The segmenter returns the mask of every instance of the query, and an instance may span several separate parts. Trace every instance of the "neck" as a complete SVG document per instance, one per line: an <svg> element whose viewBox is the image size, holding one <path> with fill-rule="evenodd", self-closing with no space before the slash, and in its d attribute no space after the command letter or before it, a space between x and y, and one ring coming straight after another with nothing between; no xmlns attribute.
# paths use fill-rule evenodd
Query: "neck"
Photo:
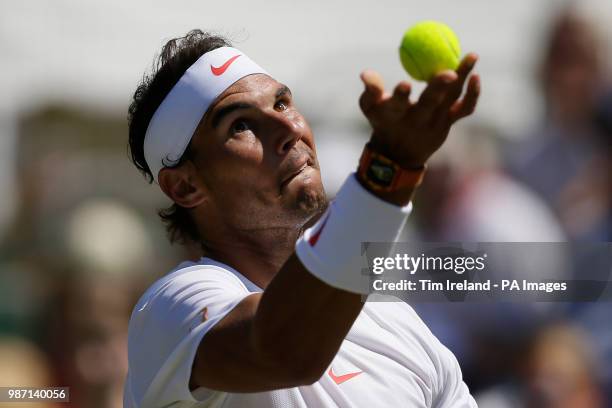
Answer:
<svg viewBox="0 0 612 408"><path fill-rule="evenodd" d="M294 251L295 243L299 236L301 228L283 228L243 231L234 231L230 234L215 234L213 239L204 239L203 245L206 256L231 266L258 286L265 289L269 283L282 267Z"/></svg>

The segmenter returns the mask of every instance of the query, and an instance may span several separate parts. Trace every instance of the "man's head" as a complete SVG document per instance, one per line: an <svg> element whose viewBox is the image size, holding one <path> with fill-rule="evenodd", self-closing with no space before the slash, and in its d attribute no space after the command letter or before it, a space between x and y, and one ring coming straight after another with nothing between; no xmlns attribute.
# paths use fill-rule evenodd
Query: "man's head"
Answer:
<svg viewBox="0 0 612 408"><path fill-rule="evenodd" d="M540 70L540 81L551 119L565 124L582 123L592 120L593 112L602 88L604 69L603 49L595 23L571 7L562 11L555 20L551 30Z"/></svg>
<svg viewBox="0 0 612 408"><path fill-rule="evenodd" d="M326 204L320 177L312 133L307 123L296 109L289 88L266 75L256 73L243 77L229 86L210 105L200 121L182 157L160 171L157 176L161 188L175 203L171 208L161 211L160 215L166 222L172 240L206 240L199 235L203 230L243 233L257 230L299 228L318 210ZM144 140L151 120L162 103L184 74L202 55L229 44L225 39L198 31L192 31L184 37L169 41L164 47L152 74L144 79L135 94L129 111L130 149L134 163L151 181L154 177L145 157Z"/></svg>

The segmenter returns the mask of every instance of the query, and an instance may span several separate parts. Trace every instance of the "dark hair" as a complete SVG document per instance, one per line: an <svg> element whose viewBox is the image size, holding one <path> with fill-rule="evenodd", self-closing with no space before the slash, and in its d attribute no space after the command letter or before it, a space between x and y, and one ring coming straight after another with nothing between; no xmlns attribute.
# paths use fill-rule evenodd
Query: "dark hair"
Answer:
<svg viewBox="0 0 612 408"><path fill-rule="evenodd" d="M232 45L225 38L195 29L189 32L184 36L169 40L163 47L160 55L155 58L151 73L144 75L135 92L128 111L129 141L129 149L132 162L142 172L149 183L153 182L153 176L144 156L144 140L147 128L153 115L166 96L188 68L196 62L203 54L218 48ZM189 210L175 203L171 206L158 212L166 227L170 241L183 243L200 240L197 229L192 221ZM180 164L189 157L190 147L188 146L182 158L176 165Z"/></svg>

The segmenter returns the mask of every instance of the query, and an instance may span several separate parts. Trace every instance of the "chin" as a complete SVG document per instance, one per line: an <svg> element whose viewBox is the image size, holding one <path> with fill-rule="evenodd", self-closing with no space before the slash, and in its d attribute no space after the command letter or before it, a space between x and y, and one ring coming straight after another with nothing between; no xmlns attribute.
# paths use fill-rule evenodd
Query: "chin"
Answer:
<svg viewBox="0 0 612 408"><path fill-rule="evenodd" d="M314 169L306 174L298 176L291 184L287 190L291 203L291 207L299 212L302 217L305 217L305 222L313 215L321 211L327 207L327 197L321 179L320 174L318 170Z"/></svg>
<svg viewBox="0 0 612 408"><path fill-rule="evenodd" d="M297 203L299 207L305 214L312 215L326 208L327 206L327 197L324 190L322 185L321 185L316 189L312 187L301 189L299 194Z"/></svg>

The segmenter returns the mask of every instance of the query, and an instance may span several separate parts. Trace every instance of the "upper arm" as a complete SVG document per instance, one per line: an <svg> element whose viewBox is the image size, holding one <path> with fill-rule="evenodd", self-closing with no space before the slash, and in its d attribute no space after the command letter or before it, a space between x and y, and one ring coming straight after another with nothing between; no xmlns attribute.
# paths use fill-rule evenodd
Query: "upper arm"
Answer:
<svg viewBox="0 0 612 408"><path fill-rule="evenodd" d="M283 367L277 367L272 360L266 360L256 345L253 328L254 319L262 294L253 294L245 298L204 336L196 354L194 361L190 384L191 388L203 387L232 392L256 392L298 385L290 382Z"/></svg>

